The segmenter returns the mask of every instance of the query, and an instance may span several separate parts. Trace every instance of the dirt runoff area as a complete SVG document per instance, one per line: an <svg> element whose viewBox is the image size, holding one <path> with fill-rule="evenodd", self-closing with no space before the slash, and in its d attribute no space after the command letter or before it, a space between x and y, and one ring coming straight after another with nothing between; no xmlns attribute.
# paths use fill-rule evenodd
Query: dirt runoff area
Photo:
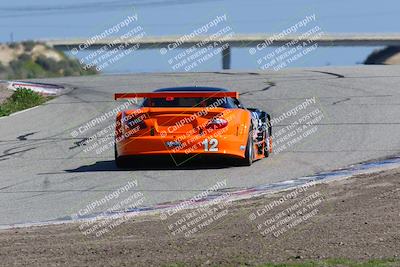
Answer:
<svg viewBox="0 0 400 267"><path fill-rule="evenodd" d="M363 262L372 259L390 259L390 264L385 266L400 266L400 169L368 175L361 175L351 178L319 185L311 184L289 191L284 191L248 200L233 202L215 201L212 206L203 206L196 209L181 211L173 215L172 211L163 215L132 217L110 227L110 231L96 236L99 231L86 231L88 225L74 224L6 230L0 231L0 265L45 266L181 266L219 266L258 265L268 263L301 263L307 261L322 262L326 259L349 259L356 262Z"/></svg>

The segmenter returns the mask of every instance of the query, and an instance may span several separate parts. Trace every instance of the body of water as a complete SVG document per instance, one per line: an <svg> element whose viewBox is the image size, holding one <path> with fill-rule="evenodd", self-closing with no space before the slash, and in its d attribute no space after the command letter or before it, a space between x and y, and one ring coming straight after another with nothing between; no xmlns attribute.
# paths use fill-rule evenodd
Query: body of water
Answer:
<svg viewBox="0 0 400 267"><path fill-rule="evenodd" d="M147 36L179 35L195 33L219 17L225 17L223 21L211 26L200 34L212 34L228 28L231 33L238 34L265 33L278 33L295 25L309 16L316 16L307 26L298 28L295 33L303 33L317 26L323 33L386 33L397 32L399 2L394 0L378 1L353 0L348 1L294 0L247 1L229 0L212 1L204 0L132 0L96 1L60 0L56 2L49 0L0 2L0 41L5 42L25 40L83 38L90 39L118 25L122 27L107 36L126 34L138 27ZM121 72L186 71L171 63L171 59L182 53L182 49L176 49L167 55L162 55L158 49L135 51L114 61L103 68L104 72L112 73ZM318 48L295 60L285 67L293 67L360 64L377 47L347 47L327 48ZM233 48L231 68L239 70L260 69L257 57L251 55L248 48ZM215 71L221 69L221 55L216 55L191 68L186 69L192 71ZM76 56L81 59L89 56L93 51L79 52ZM124 26L120 24L130 16L136 16L135 20ZM262 53L264 55L277 48L268 48Z"/></svg>

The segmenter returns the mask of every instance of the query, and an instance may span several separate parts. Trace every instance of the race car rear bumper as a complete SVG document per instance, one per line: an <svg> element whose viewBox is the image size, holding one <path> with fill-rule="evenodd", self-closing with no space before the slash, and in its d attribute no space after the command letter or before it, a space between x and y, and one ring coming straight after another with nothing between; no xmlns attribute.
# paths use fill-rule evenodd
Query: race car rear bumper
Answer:
<svg viewBox="0 0 400 267"><path fill-rule="evenodd" d="M180 136L167 136L163 137L157 136L151 136L131 137L116 143L116 147L118 156L156 155L189 155L203 154L208 155L222 155L243 158L245 157L245 149L247 141L247 136L235 136L230 135L217 137L209 136L192 136L188 138ZM216 145L214 140L213 142L212 139L218 140Z"/></svg>

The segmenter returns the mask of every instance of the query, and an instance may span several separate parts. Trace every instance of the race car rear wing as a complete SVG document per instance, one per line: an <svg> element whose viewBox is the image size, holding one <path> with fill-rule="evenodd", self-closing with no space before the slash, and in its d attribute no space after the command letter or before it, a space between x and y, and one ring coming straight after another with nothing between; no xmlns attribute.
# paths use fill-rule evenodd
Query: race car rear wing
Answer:
<svg viewBox="0 0 400 267"><path fill-rule="evenodd" d="M165 98L169 97L178 98L195 98L199 97L206 98L220 98L229 97L238 99L239 97L239 93L237 92L155 92L151 93L117 93L113 96L115 100L119 99L142 98Z"/></svg>

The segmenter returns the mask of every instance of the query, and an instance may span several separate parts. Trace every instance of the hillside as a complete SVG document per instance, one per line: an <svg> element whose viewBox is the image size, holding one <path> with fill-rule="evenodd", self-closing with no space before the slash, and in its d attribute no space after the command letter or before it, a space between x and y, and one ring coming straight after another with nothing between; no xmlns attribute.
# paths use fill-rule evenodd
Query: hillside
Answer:
<svg viewBox="0 0 400 267"><path fill-rule="evenodd" d="M380 49L374 50L367 58L364 62L364 64L376 64L391 65L395 65L400 64L400 47L391 46Z"/></svg>
<svg viewBox="0 0 400 267"><path fill-rule="evenodd" d="M84 70L78 60L67 57L64 53L48 46L42 43L37 43L30 41L25 42L8 44L0 44L0 79L25 79L50 77L73 76L96 74L98 72L94 69Z"/></svg>

